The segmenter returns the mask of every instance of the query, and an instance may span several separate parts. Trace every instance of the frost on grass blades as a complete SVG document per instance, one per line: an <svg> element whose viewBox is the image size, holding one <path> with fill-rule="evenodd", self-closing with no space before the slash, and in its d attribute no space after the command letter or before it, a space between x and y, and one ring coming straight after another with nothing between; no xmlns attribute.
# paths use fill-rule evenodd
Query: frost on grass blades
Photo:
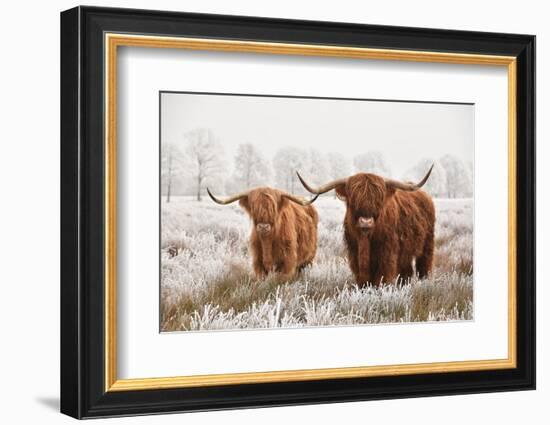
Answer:
<svg viewBox="0 0 550 425"><path fill-rule="evenodd" d="M434 270L430 277L421 281L414 278L409 282L360 289L355 285L347 262L342 233L343 204L339 200L324 198L319 200L318 210L320 215L318 251L315 262L289 283L279 283L274 275L257 282L253 276L248 248L250 221L238 205L225 207L185 197L176 197L162 208L162 244L161 327L162 331L342 325L440 320L472 319L472 200L436 200L438 217L436 228L436 254ZM173 256L168 252L178 249L178 254Z"/></svg>
<svg viewBox="0 0 550 425"><path fill-rule="evenodd" d="M347 325L466 320L473 319L473 105L302 98L290 98L180 93L161 93L161 220L160 327L162 332ZM396 278L378 286L358 284L349 266L343 224L347 205L332 191L322 195L313 203L319 217L316 254L312 262L288 279L275 271L260 277L253 269L250 241L253 220L238 202L220 206L208 197L206 187L221 198L262 186L268 186L305 199L311 198L296 176L296 170L313 185L363 172L403 181L419 181L431 165L435 165L423 189L432 197L436 210L434 263L427 277Z"/></svg>

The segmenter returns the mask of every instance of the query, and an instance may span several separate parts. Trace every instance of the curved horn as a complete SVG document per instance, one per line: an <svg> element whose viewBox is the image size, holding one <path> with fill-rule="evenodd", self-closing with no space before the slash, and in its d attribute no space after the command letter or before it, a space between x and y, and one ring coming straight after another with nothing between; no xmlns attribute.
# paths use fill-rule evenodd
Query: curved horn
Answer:
<svg viewBox="0 0 550 425"><path fill-rule="evenodd" d="M296 173L303 186L310 192L318 195L323 194L333 189L337 186L341 184L345 184L347 182L347 178L343 178L335 180L317 188L313 188L308 184L305 181L301 176L297 170Z"/></svg>
<svg viewBox="0 0 550 425"><path fill-rule="evenodd" d="M289 194L286 193L282 194L282 197L286 198L300 205L305 206L312 204L318 197L320 195L316 194L312 199L309 200L296 196Z"/></svg>
<svg viewBox="0 0 550 425"><path fill-rule="evenodd" d="M239 193L228 198L224 200L222 200L214 196L210 191L208 187L207 188L207 192L211 199L215 202L221 205L226 205L234 202L239 200L244 197L248 196L249 191Z"/></svg>
<svg viewBox="0 0 550 425"><path fill-rule="evenodd" d="M399 189L406 191L415 191L421 188L427 181L432 171L434 165L433 163L427 173L421 181L417 183L406 183L394 180L389 179L385 179L386 185Z"/></svg>

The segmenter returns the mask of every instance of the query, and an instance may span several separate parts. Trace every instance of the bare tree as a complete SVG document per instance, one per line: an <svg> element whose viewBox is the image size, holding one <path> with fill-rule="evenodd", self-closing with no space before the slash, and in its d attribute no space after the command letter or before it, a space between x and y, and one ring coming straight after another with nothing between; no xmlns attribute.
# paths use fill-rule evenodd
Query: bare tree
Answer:
<svg viewBox="0 0 550 425"><path fill-rule="evenodd" d="M354 165L357 172L360 172L376 174L382 176L390 176L391 172L390 168L387 163L384 156L381 152L377 151L371 151L359 155L354 158Z"/></svg>
<svg viewBox="0 0 550 425"><path fill-rule="evenodd" d="M338 152L333 152L328 154L328 159L330 167L330 178L334 180L337 179L346 177L353 174L353 169L351 161L347 157L342 154ZM337 197L336 192L337 191L333 191L335 199Z"/></svg>
<svg viewBox="0 0 550 425"><path fill-rule="evenodd" d="M470 160L466 162L466 167L468 171L468 177L470 182L469 189L466 195L470 197L473 196L474 190L474 166L473 161Z"/></svg>
<svg viewBox="0 0 550 425"><path fill-rule="evenodd" d="M337 179L347 177L353 173L353 169L351 161L344 155L338 152L332 152L328 154L328 159L330 166L330 177L333 179Z"/></svg>
<svg viewBox="0 0 550 425"><path fill-rule="evenodd" d="M307 151L307 153L305 157L303 166L299 170L304 177L305 177L315 185L320 185L331 179L329 163L326 156L318 150L312 148Z"/></svg>
<svg viewBox="0 0 550 425"><path fill-rule="evenodd" d="M435 197L441 197L447 195L447 177L446 172L440 162L428 158L424 158L416 163L412 168L408 170L404 177L405 180L418 181L424 177L427 171L434 164L432 171L428 180L422 188Z"/></svg>
<svg viewBox="0 0 550 425"><path fill-rule="evenodd" d="M199 202L202 199L201 195L208 181L213 181L219 176L223 169L223 147L217 140L211 130L201 128L189 132L184 135L187 141L185 153L187 159L188 167L187 171L191 174L191 177L194 181L196 198Z"/></svg>
<svg viewBox="0 0 550 425"><path fill-rule="evenodd" d="M268 184L271 176L271 171L270 166L261 153L253 144L239 144L235 158L234 186L237 191L248 189L255 186Z"/></svg>
<svg viewBox="0 0 550 425"><path fill-rule="evenodd" d="M465 164L458 158L452 155L445 155L440 161L446 173L447 179L447 197L452 198L467 196L472 193L472 183L469 172Z"/></svg>
<svg viewBox="0 0 550 425"><path fill-rule="evenodd" d="M275 176L278 187L283 188L290 193L295 194L298 190L302 191L302 185L297 181L296 171L298 171L305 168L307 164L307 155L305 151L294 147L286 147L278 150L273 159L273 164L275 171Z"/></svg>
<svg viewBox="0 0 550 425"><path fill-rule="evenodd" d="M161 149L161 180L164 191L166 195L166 202L169 203L173 192L174 181L183 174L183 163L184 159L183 154L177 146L173 144L164 144Z"/></svg>

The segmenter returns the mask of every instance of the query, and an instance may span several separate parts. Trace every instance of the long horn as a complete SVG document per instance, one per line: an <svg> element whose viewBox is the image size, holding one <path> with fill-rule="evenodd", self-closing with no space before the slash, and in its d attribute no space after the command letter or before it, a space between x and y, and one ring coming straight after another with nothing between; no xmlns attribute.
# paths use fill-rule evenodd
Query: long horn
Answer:
<svg viewBox="0 0 550 425"><path fill-rule="evenodd" d="M421 188L427 181L432 171L434 165L433 163L427 173L421 181L417 183L406 183L394 180L388 179L385 180L386 185L399 189L406 191L415 191Z"/></svg>
<svg viewBox="0 0 550 425"><path fill-rule="evenodd" d="M303 186L310 192L318 195L323 194L333 189L337 186L343 184L347 183L347 178L343 178L335 180L317 188L313 188L307 183L305 181L301 176L297 170L296 173Z"/></svg>
<svg viewBox="0 0 550 425"><path fill-rule="evenodd" d="M305 206L312 204L318 197L320 195L316 194L312 199L309 200L296 196L289 194L286 193L282 194L282 197L286 198L300 205Z"/></svg>
<svg viewBox="0 0 550 425"><path fill-rule="evenodd" d="M222 200L214 196L210 191L208 187L207 188L207 192L211 199L215 202L222 205L226 205L234 202L239 200L244 197L248 196L249 191L239 193L228 198L224 200Z"/></svg>

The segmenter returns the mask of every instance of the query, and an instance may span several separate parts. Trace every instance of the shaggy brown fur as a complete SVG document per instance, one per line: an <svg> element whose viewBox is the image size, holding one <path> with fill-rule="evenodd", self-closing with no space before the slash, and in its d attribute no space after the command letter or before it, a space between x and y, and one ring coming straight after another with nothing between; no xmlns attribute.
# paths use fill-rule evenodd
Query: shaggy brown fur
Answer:
<svg viewBox="0 0 550 425"><path fill-rule="evenodd" d="M247 211L253 222L250 244L253 260L253 267L257 278L263 278L270 272L274 271L278 272L283 280L287 280L294 276L297 271L310 264L315 257L317 245L317 236L318 214L312 205L302 206L282 196L285 192L267 187L250 190L247 197L239 199L240 205Z"/></svg>
<svg viewBox="0 0 550 425"><path fill-rule="evenodd" d="M364 173L359 173L348 178L346 183L336 187L337 195L346 202L347 207L344 224L345 238L350 266L358 284L363 285L369 282L377 286L383 281L390 282L399 277L405 279L413 275L413 260L416 259L416 272L423 278L431 271L434 251L435 208L431 197L425 192L421 190L410 192L400 190L386 185L384 179L376 175Z"/></svg>

